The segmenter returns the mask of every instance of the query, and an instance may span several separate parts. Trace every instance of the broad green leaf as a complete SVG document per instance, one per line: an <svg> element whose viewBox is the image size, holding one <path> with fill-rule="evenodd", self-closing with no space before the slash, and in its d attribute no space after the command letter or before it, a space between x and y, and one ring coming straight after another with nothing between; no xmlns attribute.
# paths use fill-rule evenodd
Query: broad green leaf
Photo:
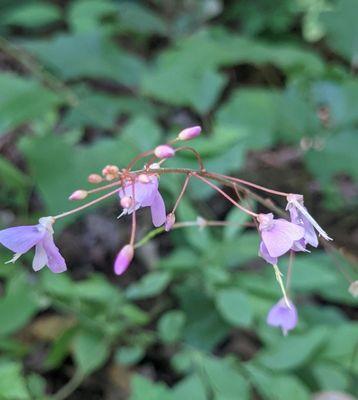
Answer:
<svg viewBox="0 0 358 400"><path fill-rule="evenodd" d="M349 378L346 374L344 370L340 368L333 362L319 362L312 367L312 373L319 386L321 390L334 391L342 391L346 390L349 386Z"/></svg>
<svg viewBox="0 0 358 400"><path fill-rule="evenodd" d="M106 338L99 334L84 330L80 330L73 340L72 349L73 355L77 366L82 374L86 375L91 373L102 366L106 361L109 354L109 344L106 339Z"/></svg>
<svg viewBox="0 0 358 400"><path fill-rule="evenodd" d="M204 385L200 379L198 375L192 375L185 378L175 385L172 390L172 399L175 400L189 399L198 400L206 400L207 398L206 393L206 389Z"/></svg>
<svg viewBox="0 0 358 400"><path fill-rule="evenodd" d="M227 362L220 360L205 358L203 361L202 367L207 377L207 381L206 384L210 386L216 400L233 400L240 399L244 400L249 399L249 387L246 379L235 368L230 366Z"/></svg>
<svg viewBox="0 0 358 400"><path fill-rule="evenodd" d="M133 283L127 288L126 293L127 298L132 300L137 299L142 299L155 296L161 293L168 285L171 279L171 277L169 273L165 271L157 271L149 273L143 277L139 282Z"/></svg>
<svg viewBox="0 0 358 400"><path fill-rule="evenodd" d="M57 21L61 18L61 9L54 4L42 1L38 1L37 3L33 3L18 5L6 13L2 18L2 24L10 25L14 25L22 27L31 28L37 28L46 25L50 24Z"/></svg>
<svg viewBox="0 0 358 400"><path fill-rule="evenodd" d="M28 41L22 44L25 48L36 56L60 77L64 79L85 78L105 78L114 80L128 86L136 86L143 71L143 62L137 57L120 48L112 41L107 37L99 32L90 32L88 33L79 33L74 35L68 34L61 34L51 39L38 40Z"/></svg>
<svg viewBox="0 0 358 400"><path fill-rule="evenodd" d="M260 354L258 356L257 360L266 367L273 370L291 370L307 364L322 347L327 340L328 332L320 329L317 329L301 335L291 335L286 337L282 337L281 340L277 341L274 347L266 349Z"/></svg>
<svg viewBox="0 0 358 400"><path fill-rule="evenodd" d="M219 291L216 295L216 305L220 313L226 321L235 326L242 326L246 327L250 326L253 317L250 302L247 296L244 292L239 289L233 288L227 288Z"/></svg>
<svg viewBox="0 0 358 400"><path fill-rule="evenodd" d="M358 37L358 28L356 22L358 18L358 6L356 0L339 0L330 10L322 14L321 18L327 37L328 42L337 53L345 57L350 61L352 61L358 56L358 46L356 38Z"/></svg>
<svg viewBox="0 0 358 400"><path fill-rule="evenodd" d="M164 343L170 343L178 341L182 337L185 320L185 314L181 311L177 310L173 310L164 314L160 319L158 323L159 336Z"/></svg>
<svg viewBox="0 0 358 400"><path fill-rule="evenodd" d="M0 395L2 399L7 400L26 400L31 399L27 389L25 380L22 374L21 368L20 364L13 362L9 362L0 360Z"/></svg>
<svg viewBox="0 0 358 400"><path fill-rule="evenodd" d="M146 349L141 346L137 346L133 345L135 346L120 346L115 353L115 361L121 365L130 366L135 364L141 360L145 354L145 350Z"/></svg>
<svg viewBox="0 0 358 400"><path fill-rule="evenodd" d="M38 82L31 78L26 78L18 76L12 73L2 72L0 75L0 85L1 89L0 98L0 134L14 128L19 125L33 120L36 118L43 118L44 115L62 102L61 96L45 88Z"/></svg>
<svg viewBox="0 0 358 400"><path fill-rule="evenodd" d="M144 400L142 399L151 400L173 400L170 392L166 385L162 383L155 383L139 375L134 375L131 382L131 394L128 400Z"/></svg>

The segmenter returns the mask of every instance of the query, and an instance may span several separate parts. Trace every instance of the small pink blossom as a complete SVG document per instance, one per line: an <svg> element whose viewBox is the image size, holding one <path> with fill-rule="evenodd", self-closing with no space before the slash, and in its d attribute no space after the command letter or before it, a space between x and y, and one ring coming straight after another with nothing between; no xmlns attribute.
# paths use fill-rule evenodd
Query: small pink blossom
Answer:
<svg viewBox="0 0 358 400"><path fill-rule="evenodd" d="M157 146L154 151L154 155L158 158L164 159L173 157L175 155L175 151L174 148L168 145L159 145L161 146Z"/></svg>
<svg viewBox="0 0 358 400"><path fill-rule="evenodd" d="M121 215L132 214L135 209L136 210L146 207L150 207L153 225L158 227L164 224L166 220L166 213L164 201L158 189L159 182L156 175L144 175L141 179L142 174L136 178L134 184L130 180L118 191L121 201L124 197L132 199L130 207L124 207ZM146 176L147 182L143 182L143 177Z"/></svg>
<svg viewBox="0 0 358 400"><path fill-rule="evenodd" d="M35 246L35 254L32 266L35 271L42 269L46 264L52 272L57 273L63 272L67 269L65 261L54 242L53 237L54 232L52 226L54 222L54 218L50 217L44 217L39 219L39 224L30 226L21 226L5 229L0 231L0 243L15 253L13 257L9 262L14 262L22 255Z"/></svg>
<svg viewBox="0 0 358 400"><path fill-rule="evenodd" d="M190 140L200 135L201 131L201 127L199 126L192 126L194 127L190 127L183 130L178 134L178 138L181 140Z"/></svg>
<svg viewBox="0 0 358 400"><path fill-rule="evenodd" d="M272 264L277 264L277 258L281 256L291 249L295 242L303 238L305 230L302 227L287 221L284 219L274 219L273 214L269 213L270 214L261 214L257 217L262 241L260 244L259 255L265 259L268 262Z"/></svg>
<svg viewBox="0 0 358 400"><path fill-rule="evenodd" d="M123 247L118 254L115 261L114 266L114 271L116 275L120 275L124 273L126 271L130 264L133 258L134 254L134 250L133 246L128 244Z"/></svg>
<svg viewBox="0 0 358 400"><path fill-rule="evenodd" d="M103 180L103 179L100 175L96 174L92 174L88 176L88 182L93 184L97 184L102 182Z"/></svg>
<svg viewBox="0 0 358 400"><path fill-rule="evenodd" d="M283 298L271 308L267 316L267 324L274 327L280 327L284 335L286 336L288 332L296 327L298 319L297 311L293 303L290 300L288 305Z"/></svg>

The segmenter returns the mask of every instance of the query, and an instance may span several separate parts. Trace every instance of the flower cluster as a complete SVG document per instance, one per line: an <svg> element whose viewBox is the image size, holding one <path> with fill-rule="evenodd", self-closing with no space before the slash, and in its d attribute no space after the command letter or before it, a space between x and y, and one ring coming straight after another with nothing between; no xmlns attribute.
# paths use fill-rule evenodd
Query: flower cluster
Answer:
<svg viewBox="0 0 358 400"><path fill-rule="evenodd" d="M284 334L295 327L298 319L296 309L292 301L288 298L278 265L279 258L287 253L302 252L309 252L308 246L317 247L319 243L317 232L324 240L332 240L311 216L304 205L303 195L280 192L234 177L208 172L204 167L200 155L194 148L186 146L175 147L176 142L192 140L202 132L198 125L183 130L171 141L139 155L125 168L121 169L114 165L107 165L102 169L101 174L94 173L88 176L88 182L97 185L105 181L106 185L91 190L77 189L68 198L72 201L80 201L95 193L111 189L112 190L98 198L67 212L54 216L40 218L38 225L13 227L0 231L0 243L15 253L10 262L14 262L22 255L35 246L32 268L37 271L46 266L54 273L64 272L67 264L53 241L53 226L56 221L99 202L113 195L117 196L122 211L118 218L129 215L132 220L132 227L129 241L121 249L115 258L114 267L115 274L120 275L124 273L132 262L136 246L136 213L143 208L149 208L153 225L161 231L169 231L180 226L176 221L175 212L187 188L190 179L195 178L206 184L219 193L232 204L252 217L255 223L251 225L257 227L261 240L258 251L260 256L273 267L284 297L270 310L267 319L269 325L281 327ZM257 213L241 205L239 192L244 186L245 193L250 193L249 187L286 198L290 220L274 217L273 213ZM167 214L165 204L159 189L160 175L171 173L186 175L183 186L171 211ZM199 168L197 170L184 168L166 168L162 167L166 160L173 157L180 151L191 151L197 159ZM238 195L236 200L216 184L234 187ZM149 159L142 169L133 171L134 163L148 157ZM200 217L195 224L201 228L211 224ZM216 226L224 224L216 220Z"/></svg>

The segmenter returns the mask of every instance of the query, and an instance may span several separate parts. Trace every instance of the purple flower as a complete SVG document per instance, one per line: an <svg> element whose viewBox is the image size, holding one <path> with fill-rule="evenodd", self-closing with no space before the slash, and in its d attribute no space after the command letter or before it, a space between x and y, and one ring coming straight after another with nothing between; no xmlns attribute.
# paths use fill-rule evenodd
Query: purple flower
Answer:
<svg viewBox="0 0 358 400"><path fill-rule="evenodd" d="M190 140L200 135L201 131L201 127L199 126L192 126L194 127L190 127L183 130L178 134L178 138L181 140Z"/></svg>
<svg viewBox="0 0 358 400"><path fill-rule="evenodd" d="M120 275L124 273L126 271L132 260L134 255L134 249L132 245L125 245L120 251L117 256L115 262L114 266L114 270L115 274Z"/></svg>
<svg viewBox="0 0 358 400"><path fill-rule="evenodd" d="M318 239L315 230L326 240L332 240L313 218L308 211L304 205L303 196L296 194L289 194L287 197L288 203L286 209L289 210L291 220L294 224L302 226L304 228L305 232L303 239L300 244L300 245L304 247L308 244L314 247L318 247Z"/></svg>
<svg viewBox="0 0 358 400"><path fill-rule="evenodd" d="M0 231L0 243L15 253L13 258L9 262L15 262L20 256L28 251L35 245L35 254L32 266L35 271L42 269L46 264L52 272L57 273L63 272L67 269L65 261L55 244L53 238L53 230L52 226L55 221L52 217L44 217L39 219L39 224L31 226L22 226L14 227L3 230Z"/></svg>
<svg viewBox="0 0 358 400"><path fill-rule="evenodd" d="M269 213L270 214L259 214L258 219L261 236L262 240L260 244L259 255L265 259L268 263L277 264L277 258L281 256L291 249L295 242L303 238L304 234L304 228L287 221L284 219L274 219L273 214Z"/></svg>
<svg viewBox="0 0 358 400"><path fill-rule="evenodd" d="M267 316L267 320L266 321L268 325L275 327L280 327L284 335L287 335L288 332L296 327L298 320L297 310L294 305L290 300L288 305L283 298L273 306L270 310Z"/></svg>
<svg viewBox="0 0 358 400"><path fill-rule="evenodd" d="M135 199L133 203L129 208L123 208L123 211L121 215L131 214L135 210L146 207L150 207L153 225L158 227L164 224L166 220L166 213L164 201L158 189L158 179L156 175L151 175L143 174L136 177L135 183L127 182L122 189L118 191L120 199L127 198Z"/></svg>

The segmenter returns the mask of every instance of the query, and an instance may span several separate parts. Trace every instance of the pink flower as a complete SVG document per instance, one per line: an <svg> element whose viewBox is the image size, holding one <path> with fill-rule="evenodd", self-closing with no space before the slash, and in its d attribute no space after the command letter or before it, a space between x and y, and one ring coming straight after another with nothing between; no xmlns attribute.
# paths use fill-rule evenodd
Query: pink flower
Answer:
<svg viewBox="0 0 358 400"><path fill-rule="evenodd" d="M130 197L129 198L133 199L133 191L134 193L134 200L131 206L123 209L122 215L131 214L135 210L146 207L150 207L153 225L158 227L164 224L166 220L166 213L164 201L158 189L158 178L154 175L144 175L136 178L134 186L132 182L128 182L118 192L121 199ZM146 176L148 179L142 179Z"/></svg>
<svg viewBox="0 0 358 400"><path fill-rule="evenodd" d="M39 224L31 226L22 226L14 227L3 230L0 231L0 243L15 253L13 258L8 262L15 262L20 256L28 251L35 245L35 254L32 266L35 271L42 269L46 264L52 272L57 273L63 272L67 269L65 261L55 244L53 238L53 230L52 226L54 222L53 217L44 217L39 219Z"/></svg>
<svg viewBox="0 0 358 400"><path fill-rule="evenodd" d="M126 271L132 260L134 255L134 249L132 245L125 245L120 251L117 256L114 265L114 270L115 274L119 275L123 274Z"/></svg>
<svg viewBox="0 0 358 400"><path fill-rule="evenodd" d="M293 303L289 300L289 306L283 298L273 306L270 310L267 316L267 324L274 327L280 327L284 335L287 335L288 332L296 327L298 319L297 311Z"/></svg>
<svg viewBox="0 0 358 400"><path fill-rule="evenodd" d="M158 158L164 158L164 159L173 157L175 155L175 151L172 146L166 145L159 145L161 146L157 146L154 151L154 155Z"/></svg>
<svg viewBox="0 0 358 400"><path fill-rule="evenodd" d="M190 140L200 135L201 131L201 127L199 126L192 126L194 127L190 127L183 130L178 134L178 138L181 140Z"/></svg>
<svg viewBox="0 0 358 400"><path fill-rule="evenodd" d="M332 240L313 218L308 211L304 205L303 196L296 194L289 194L287 197L288 203L286 209L289 210L290 214L291 221L295 224L302 226L304 228L305 232L303 239L300 244L300 245L304 247L308 244L314 247L318 247L318 239L315 230L326 240Z"/></svg>
<svg viewBox="0 0 358 400"><path fill-rule="evenodd" d="M305 232L303 227L294 224L283 219L274 219L273 214L269 213L270 214L259 214L258 219L262 241L260 244L259 255L265 259L268 263L277 264L277 258L281 256L291 249L295 242L303 238Z"/></svg>

